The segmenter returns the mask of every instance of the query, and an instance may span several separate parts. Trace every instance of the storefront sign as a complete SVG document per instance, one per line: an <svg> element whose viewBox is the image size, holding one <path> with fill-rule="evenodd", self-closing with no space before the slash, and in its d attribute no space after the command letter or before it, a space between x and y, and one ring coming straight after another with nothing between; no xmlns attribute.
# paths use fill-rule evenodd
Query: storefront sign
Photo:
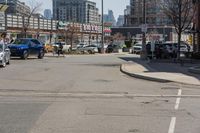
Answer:
<svg viewBox="0 0 200 133"><path fill-rule="evenodd" d="M97 32L98 30L98 26L94 25L88 25L84 24L83 27L83 31L92 31L95 32L93 31Z"/></svg>

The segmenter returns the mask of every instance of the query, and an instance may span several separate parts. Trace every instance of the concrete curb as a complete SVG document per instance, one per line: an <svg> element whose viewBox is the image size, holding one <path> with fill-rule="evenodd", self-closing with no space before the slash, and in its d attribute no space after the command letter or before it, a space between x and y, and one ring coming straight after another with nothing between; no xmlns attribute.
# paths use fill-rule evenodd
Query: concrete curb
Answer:
<svg viewBox="0 0 200 133"><path fill-rule="evenodd" d="M128 75L129 76L140 79L150 81L162 83L169 83L170 82L177 83L185 85L187 85L200 86L199 84L193 84L181 82L170 80L163 79L147 76L146 76L138 74L128 72L124 67L124 65L123 63L120 67L120 71L123 73Z"/></svg>
<svg viewBox="0 0 200 133"><path fill-rule="evenodd" d="M157 82L158 82L162 83L160 82L164 83L162 82L166 83L171 82L175 82L173 81L167 80L158 78L148 77L150 76L145 76L138 74L127 72L124 67L124 65L123 63L120 67L120 71L123 73L135 78L146 80Z"/></svg>

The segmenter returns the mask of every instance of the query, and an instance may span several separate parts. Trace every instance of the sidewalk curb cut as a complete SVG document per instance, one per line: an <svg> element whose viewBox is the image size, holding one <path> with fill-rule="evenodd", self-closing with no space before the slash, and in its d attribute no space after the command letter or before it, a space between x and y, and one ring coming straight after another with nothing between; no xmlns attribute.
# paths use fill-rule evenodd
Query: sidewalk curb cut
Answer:
<svg viewBox="0 0 200 133"><path fill-rule="evenodd" d="M150 81L162 83L171 83L169 82L177 83L185 85L187 85L200 86L199 84L194 84L179 82L171 80L167 80L163 79L155 78L147 76L145 76L137 74L127 72L124 68L124 64L123 63L120 67L120 71L123 73L128 75L128 76L136 78L145 80Z"/></svg>

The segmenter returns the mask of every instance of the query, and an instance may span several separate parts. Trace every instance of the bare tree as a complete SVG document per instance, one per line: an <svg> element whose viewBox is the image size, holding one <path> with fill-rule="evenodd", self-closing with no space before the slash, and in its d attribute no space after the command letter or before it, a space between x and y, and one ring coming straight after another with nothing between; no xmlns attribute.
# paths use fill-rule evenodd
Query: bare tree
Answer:
<svg viewBox="0 0 200 133"><path fill-rule="evenodd" d="M30 8L30 12L27 14L28 13L24 14L23 15L23 30L22 28L23 32L22 30L24 37L27 37L27 31L29 28L30 24L30 20L32 16L38 13L41 9L42 3L39 3L33 0L32 0L30 1L29 2Z"/></svg>
<svg viewBox="0 0 200 133"><path fill-rule="evenodd" d="M178 35L178 46L177 59L180 59L180 50L181 36L184 31L189 27L193 20L194 14L195 9L193 5L193 0L163 0L162 7L162 8L164 12L171 21L174 26L176 31Z"/></svg>
<svg viewBox="0 0 200 133"><path fill-rule="evenodd" d="M71 50L72 50L74 41L78 40L78 34L80 31L80 27L78 27L73 21L73 23L68 25L67 28L65 36L66 36L66 39L68 39L70 43Z"/></svg>
<svg viewBox="0 0 200 133"><path fill-rule="evenodd" d="M123 34L119 33L115 33L117 34L114 34L112 38L113 38L114 41L120 41L125 40L125 36L124 38Z"/></svg>

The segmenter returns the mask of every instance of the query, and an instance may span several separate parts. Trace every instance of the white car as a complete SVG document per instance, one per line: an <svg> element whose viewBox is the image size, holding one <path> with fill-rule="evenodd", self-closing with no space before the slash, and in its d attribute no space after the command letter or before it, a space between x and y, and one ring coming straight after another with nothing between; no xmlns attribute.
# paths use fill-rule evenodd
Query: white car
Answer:
<svg viewBox="0 0 200 133"><path fill-rule="evenodd" d="M7 64L10 64L10 56L11 54L9 49L7 45L3 44L0 44L0 66L2 67L6 67Z"/></svg>
<svg viewBox="0 0 200 133"><path fill-rule="evenodd" d="M135 54L140 54L142 50L142 44L140 43L136 43L132 48L132 53Z"/></svg>
<svg viewBox="0 0 200 133"><path fill-rule="evenodd" d="M61 42L62 47L63 45L62 52L66 53L67 51L68 53L71 47L71 45L66 45L65 42ZM54 43L53 46L54 48L58 48L60 43Z"/></svg>
<svg viewBox="0 0 200 133"><path fill-rule="evenodd" d="M80 48L84 47L88 46L88 45L84 43L81 43L79 44L75 47Z"/></svg>
<svg viewBox="0 0 200 133"><path fill-rule="evenodd" d="M89 46L79 47L78 46L77 51L84 52L88 52L90 54L98 53L98 47L94 45L87 45Z"/></svg>

